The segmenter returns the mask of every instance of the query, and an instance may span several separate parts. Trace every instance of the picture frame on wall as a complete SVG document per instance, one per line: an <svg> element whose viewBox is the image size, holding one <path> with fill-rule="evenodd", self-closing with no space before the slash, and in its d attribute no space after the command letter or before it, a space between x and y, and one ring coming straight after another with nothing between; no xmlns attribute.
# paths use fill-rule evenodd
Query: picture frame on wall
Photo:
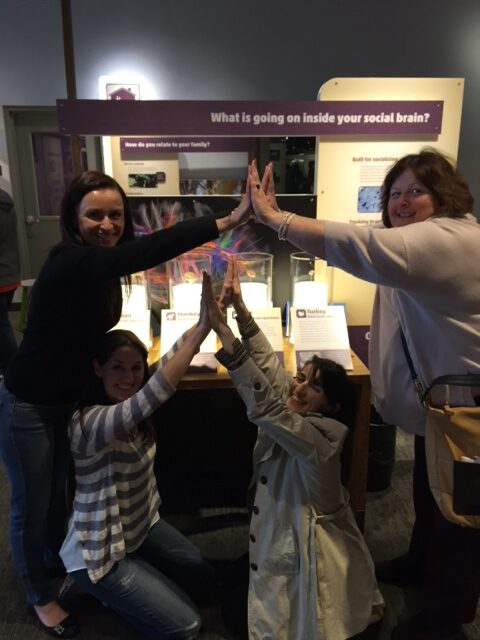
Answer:
<svg viewBox="0 0 480 640"><path fill-rule="evenodd" d="M126 82L124 83L108 83L105 85L106 89L106 99L111 100L140 100L140 85L133 83Z"/></svg>

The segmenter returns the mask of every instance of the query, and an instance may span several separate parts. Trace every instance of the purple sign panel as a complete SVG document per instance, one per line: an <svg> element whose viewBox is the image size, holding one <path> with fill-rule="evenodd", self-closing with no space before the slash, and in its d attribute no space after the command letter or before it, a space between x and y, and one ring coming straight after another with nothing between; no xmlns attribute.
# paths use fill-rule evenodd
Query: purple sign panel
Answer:
<svg viewBox="0 0 480 640"><path fill-rule="evenodd" d="M72 134L115 135L145 135L205 137L216 136L258 136L375 135L438 135L441 131L443 101L320 101L296 102L252 101L120 101L98 100L56 100L60 132Z"/></svg>
<svg viewBox="0 0 480 640"><path fill-rule="evenodd" d="M130 137L128 138L120 137L120 150L123 157L129 154L145 154L145 152L170 153L197 152L249 152L255 148L255 140L251 138L198 138L200 137L190 138L186 137L182 138L148 138Z"/></svg>

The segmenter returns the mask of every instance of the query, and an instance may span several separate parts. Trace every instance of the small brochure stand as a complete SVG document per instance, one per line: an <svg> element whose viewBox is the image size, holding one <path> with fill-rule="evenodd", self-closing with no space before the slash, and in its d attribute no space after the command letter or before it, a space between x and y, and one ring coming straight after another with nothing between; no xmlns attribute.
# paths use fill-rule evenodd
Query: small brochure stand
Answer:
<svg viewBox="0 0 480 640"><path fill-rule="evenodd" d="M278 358L283 366L285 358L284 356L281 317L281 310L278 306L273 308L257 309L251 310L252 316L263 332L270 343ZM236 337L241 338L233 308L229 307L227 310L227 322Z"/></svg>
<svg viewBox="0 0 480 640"><path fill-rule="evenodd" d="M347 370L353 370L344 305L330 305L325 308L290 308L292 332L294 336L294 345L296 365L299 368L314 355L330 359L340 364Z"/></svg>
<svg viewBox="0 0 480 640"><path fill-rule="evenodd" d="M161 328L160 355L163 356L183 333L194 325L198 321L199 312L191 311L163 310L161 313ZM199 353L194 356L190 365L189 372L193 371L198 372L202 370L209 371L216 371L217 367L217 362L214 355L217 350L216 334L211 330L207 337L201 345Z"/></svg>

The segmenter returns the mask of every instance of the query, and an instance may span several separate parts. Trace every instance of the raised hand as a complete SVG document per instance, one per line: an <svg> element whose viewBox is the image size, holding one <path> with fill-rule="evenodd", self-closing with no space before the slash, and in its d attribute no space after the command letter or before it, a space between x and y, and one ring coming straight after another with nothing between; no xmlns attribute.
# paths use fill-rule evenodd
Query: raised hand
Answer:
<svg viewBox="0 0 480 640"><path fill-rule="evenodd" d="M199 319L197 325L196 325L201 332L206 337L212 328L209 312L208 299L208 292L209 286L211 289L211 280L209 275L204 271L202 275L202 290L200 308Z"/></svg>
<svg viewBox="0 0 480 640"><path fill-rule="evenodd" d="M250 313L243 300L240 282L238 272L238 266L234 256L229 256L228 261L226 275L225 273L223 286L219 301L219 304L223 310L232 303L238 318L241 322L248 318Z"/></svg>
<svg viewBox="0 0 480 640"><path fill-rule="evenodd" d="M267 167L261 182L255 159L249 166L250 194L251 203L257 220L268 225L273 215L279 212L273 184L272 166ZM268 197L264 190L265 187L269 193Z"/></svg>
<svg viewBox="0 0 480 640"><path fill-rule="evenodd" d="M214 293L210 275L203 271L201 311L200 317L202 318L202 311L206 314L208 325L211 328L218 334L225 330L228 326L224 317L223 312L216 299Z"/></svg>
<svg viewBox="0 0 480 640"><path fill-rule="evenodd" d="M215 222L217 226L219 234L221 234L232 230L246 223L253 215L250 193L250 181L248 176L247 178L246 191L242 194L240 202L235 209L232 210L230 214L221 218L217 218Z"/></svg>
<svg viewBox="0 0 480 640"><path fill-rule="evenodd" d="M225 274L221 293L219 298L218 303L221 309L224 310L233 303L233 271L236 267L233 256L228 256L227 269Z"/></svg>
<svg viewBox="0 0 480 640"><path fill-rule="evenodd" d="M265 168L261 183L262 188L266 196L268 201L271 205L276 211L280 211L276 199L275 187L274 183L273 162L270 162Z"/></svg>
<svg viewBox="0 0 480 640"><path fill-rule="evenodd" d="M244 193L242 194L240 202L237 207L233 210L229 216L230 220L230 228L233 229L246 223L251 218L253 214L250 196L250 186L249 177L247 176L246 188Z"/></svg>

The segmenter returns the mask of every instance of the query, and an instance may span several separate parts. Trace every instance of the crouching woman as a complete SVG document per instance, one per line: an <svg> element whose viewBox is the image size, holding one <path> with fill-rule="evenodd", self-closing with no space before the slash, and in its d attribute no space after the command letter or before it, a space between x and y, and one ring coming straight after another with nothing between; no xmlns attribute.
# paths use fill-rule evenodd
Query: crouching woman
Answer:
<svg viewBox="0 0 480 640"><path fill-rule="evenodd" d="M75 471L76 489L67 537L61 551L62 561L77 584L114 610L138 631L152 638L185 640L197 637L201 626L200 616L194 601L213 593L215 586L214 571L196 548L178 531L159 517L160 502L153 467L156 450L154 432L149 418L172 394L210 329L207 315L202 308L198 324L183 336L162 359L156 372L148 379L147 350L132 332L118 330L107 333L98 346L91 383L84 391L81 406L73 415L69 428Z"/></svg>
<svg viewBox="0 0 480 640"><path fill-rule="evenodd" d="M348 494L342 486L340 455L354 411L355 401L354 389L343 367L329 360L316 357L304 364L292 379L282 367L268 340L253 319L243 300L235 261L230 259L219 306L210 287L207 291L210 321L223 346L216 357L228 370L233 383L245 404L249 420L258 426L258 435L253 454L253 484L255 493L250 524L249 549L248 635L250 640L344 640L362 633L372 623L379 621L383 614L383 600L376 583L372 559L349 505ZM234 307L242 341L237 340L225 320L221 309L231 303Z"/></svg>

